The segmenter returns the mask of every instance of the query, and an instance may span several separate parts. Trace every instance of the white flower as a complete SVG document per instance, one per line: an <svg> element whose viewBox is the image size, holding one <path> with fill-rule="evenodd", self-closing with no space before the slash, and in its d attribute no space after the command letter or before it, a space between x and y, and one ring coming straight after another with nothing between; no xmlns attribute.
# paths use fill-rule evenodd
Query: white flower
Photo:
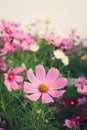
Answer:
<svg viewBox="0 0 87 130"><path fill-rule="evenodd" d="M38 51L39 49L39 45L35 44L31 44L30 46L30 50L34 52Z"/></svg>
<svg viewBox="0 0 87 130"><path fill-rule="evenodd" d="M61 59L61 60L64 65L68 65L69 64L69 60L68 56L64 55L66 56Z"/></svg>
<svg viewBox="0 0 87 130"><path fill-rule="evenodd" d="M58 49L56 50L54 50L53 53L56 59L61 59L61 60L64 65L68 65L69 64L69 60L68 56L66 56L64 52L62 50Z"/></svg>

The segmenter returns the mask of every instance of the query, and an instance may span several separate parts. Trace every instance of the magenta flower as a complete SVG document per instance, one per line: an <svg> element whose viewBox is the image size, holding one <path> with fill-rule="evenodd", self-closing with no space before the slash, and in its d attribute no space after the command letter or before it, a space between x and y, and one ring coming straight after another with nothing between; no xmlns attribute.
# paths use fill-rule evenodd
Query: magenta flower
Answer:
<svg viewBox="0 0 87 130"><path fill-rule="evenodd" d="M58 78L59 74L59 71L55 68L52 67L48 72L46 76L46 74L45 70L43 66L44 65L37 65L35 71L36 75L35 76L32 70L33 69L29 69L27 72L27 76L30 82L25 82L24 84L24 88L25 96L31 100L34 101L38 100L40 97L41 95L42 97L42 104L53 102L54 102L53 98L51 97L55 97L57 98L62 96L65 91L66 90L60 90L60 89L65 87L67 84L67 79L63 77L64 78Z"/></svg>
<svg viewBox="0 0 87 130"><path fill-rule="evenodd" d="M21 85L23 81L23 77L18 75L19 74L23 72L24 71L23 67L17 67L12 70L9 70L8 73L5 73L5 79L4 83L8 91L11 92L13 90L17 90L21 88Z"/></svg>
<svg viewBox="0 0 87 130"><path fill-rule="evenodd" d="M65 123L64 126L65 126L72 129L72 127L76 124L75 121L69 120L70 119L65 119Z"/></svg>
<svg viewBox="0 0 87 130"><path fill-rule="evenodd" d="M84 77L77 77L79 78L75 79L74 84L75 87L79 87L84 85L85 84L86 78Z"/></svg>
<svg viewBox="0 0 87 130"><path fill-rule="evenodd" d="M64 101L67 106L71 107L75 107L76 106L78 102L76 98L66 98L68 99L64 99L66 100Z"/></svg>
<svg viewBox="0 0 87 130"><path fill-rule="evenodd" d="M78 115L73 115L71 119L71 120L77 122L75 123L79 123L83 121L84 120L84 116L80 114L76 114Z"/></svg>
<svg viewBox="0 0 87 130"><path fill-rule="evenodd" d="M0 59L0 70L5 71L7 70L7 66L4 60L2 59Z"/></svg>

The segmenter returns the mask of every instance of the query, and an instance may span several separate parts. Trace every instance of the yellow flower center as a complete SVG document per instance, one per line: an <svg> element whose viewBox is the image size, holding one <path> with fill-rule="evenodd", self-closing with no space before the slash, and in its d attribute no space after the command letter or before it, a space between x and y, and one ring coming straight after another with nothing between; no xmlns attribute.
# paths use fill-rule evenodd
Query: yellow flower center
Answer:
<svg viewBox="0 0 87 130"><path fill-rule="evenodd" d="M48 91L48 85L43 83L43 85L42 83L39 87L39 91L42 93L44 93Z"/></svg>
<svg viewBox="0 0 87 130"><path fill-rule="evenodd" d="M76 116L76 119L79 120L80 118L80 116Z"/></svg>
<svg viewBox="0 0 87 130"><path fill-rule="evenodd" d="M73 101L71 101L70 104L73 105L76 103Z"/></svg>
<svg viewBox="0 0 87 130"><path fill-rule="evenodd" d="M8 76L8 79L12 81L14 78L14 74L10 73Z"/></svg>
<svg viewBox="0 0 87 130"><path fill-rule="evenodd" d="M6 33L10 34L11 32L11 30L7 28L5 29Z"/></svg>

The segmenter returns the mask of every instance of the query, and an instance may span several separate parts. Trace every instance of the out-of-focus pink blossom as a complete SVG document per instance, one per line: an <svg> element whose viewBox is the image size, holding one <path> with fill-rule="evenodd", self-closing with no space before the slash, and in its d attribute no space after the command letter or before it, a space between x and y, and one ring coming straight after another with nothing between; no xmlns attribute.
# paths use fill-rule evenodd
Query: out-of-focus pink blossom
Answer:
<svg viewBox="0 0 87 130"><path fill-rule="evenodd" d="M86 78L84 77L77 77L79 78L75 79L74 84L75 87L80 87L84 85L86 80Z"/></svg>
<svg viewBox="0 0 87 130"><path fill-rule="evenodd" d="M77 87L77 92L84 95L87 95L87 85L85 85L81 87Z"/></svg>
<svg viewBox="0 0 87 130"><path fill-rule="evenodd" d="M78 101L77 105L81 105L85 103L87 103L87 97L83 96L85 97L79 98L78 97Z"/></svg>
<svg viewBox="0 0 87 130"><path fill-rule="evenodd" d="M6 71L8 67L7 66L4 60L2 59L0 59L0 70L5 71Z"/></svg>
<svg viewBox="0 0 87 130"><path fill-rule="evenodd" d="M4 130L4 128L0 128L0 130Z"/></svg>
<svg viewBox="0 0 87 130"><path fill-rule="evenodd" d="M75 121L69 120L70 119L65 119L65 123L64 126L65 126L72 129L72 127L76 124Z"/></svg>
<svg viewBox="0 0 87 130"><path fill-rule="evenodd" d="M4 83L8 91L11 92L12 90L16 90L20 89L20 84L24 83L23 82L23 77L18 74L20 74L24 71L23 67L17 67L12 70L9 70L8 73L5 73L5 78Z"/></svg>
<svg viewBox="0 0 87 130"><path fill-rule="evenodd" d="M59 47L62 41L63 40L61 36L55 36L55 35L52 31L51 33L47 35L47 33L44 37L45 39L54 46L57 47Z"/></svg>

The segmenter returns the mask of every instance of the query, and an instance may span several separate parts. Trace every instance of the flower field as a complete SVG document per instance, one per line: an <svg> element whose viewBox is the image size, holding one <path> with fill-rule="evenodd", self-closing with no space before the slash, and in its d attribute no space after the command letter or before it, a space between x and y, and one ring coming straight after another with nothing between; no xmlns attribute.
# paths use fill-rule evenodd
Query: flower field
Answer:
<svg viewBox="0 0 87 130"><path fill-rule="evenodd" d="M76 34L76 29L72 29L67 37L62 37L61 35L49 30L48 27L49 22L46 20L44 26L45 28L42 33L34 30L38 24L34 23L28 26L26 30L23 29L21 24L3 20L1 20L0 23L0 130L71 130L86 130L87 128L87 70L86 72L87 66L87 40L81 37L80 35Z"/></svg>

